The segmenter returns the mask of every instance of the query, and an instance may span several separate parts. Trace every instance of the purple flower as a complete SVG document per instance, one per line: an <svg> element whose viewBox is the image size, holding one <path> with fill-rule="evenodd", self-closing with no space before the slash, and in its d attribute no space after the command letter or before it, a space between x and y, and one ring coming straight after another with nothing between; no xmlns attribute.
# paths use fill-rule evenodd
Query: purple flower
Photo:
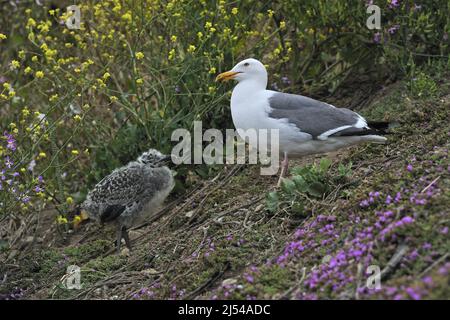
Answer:
<svg viewBox="0 0 450 320"><path fill-rule="evenodd" d="M6 155L5 159L5 163L6 167L10 169L14 164L8 155L7 157Z"/></svg>
<svg viewBox="0 0 450 320"><path fill-rule="evenodd" d="M395 8L399 6L400 4L400 0L390 0L389 7L389 8L393 9L391 8Z"/></svg>
<svg viewBox="0 0 450 320"><path fill-rule="evenodd" d="M412 172L413 168L414 167L410 164L408 164L406 168L408 172Z"/></svg>
<svg viewBox="0 0 450 320"><path fill-rule="evenodd" d="M250 275L247 274L245 277L245 279L248 281L246 282L253 283L254 281L254 277Z"/></svg>
<svg viewBox="0 0 450 320"><path fill-rule="evenodd" d="M414 222L414 219L413 218L409 216L406 216L402 218L401 221L405 224L410 224Z"/></svg>
<svg viewBox="0 0 450 320"><path fill-rule="evenodd" d="M369 206L369 202L368 200L364 200L360 202L360 207L365 208L363 207L367 207Z"/></svg>
<svg viewBox="0 0 450 320"><path fill-rule="evenodd" d="M432 285L433 283L433 281L431 277L429 276L427 276L423 278L422 281L424 283L427 285Z"/></svg>
<svg viewBox="0 0 450 320"><path fill-rule="evenodd" d="M419 293L417 293L414 289L409 287L405 290L408 295L413 299L416 300L420 300L421 297Z"/></svg>
<svg viewBox="0 0 450 320"><path fill-rule="evenodd" d="M445 227L441 229L440 232L442 234L447 235L449 230L449 228L447 227Z"/></svg>
<svg viewBox="0 0 450 320"><path fill-rule="evenodd" d="M374 43L379 44L381 41L381 34L382 33L378 32L374 34L373 41Z"/></svg>
<svg viewBox="0 0 450 320"><path fill-rule="evenodd" d="M27 169L32 172L34 169L36 165L36 161L34 160L32 160L28 165Z"/></svg>
<svg viewBox="0 0 450 320"><path fill-rule="evenodd" d="M286 85L290 85L291 83L291 82L288 77L284 76L281 78L282 83Z"/></svg>
<svg viewBox="0 0 450 320"><path fill-rule="evenodd" d="M392 35L396 33L396 32L400 27L399 25L396 25L392 26L392 27L388 29L388 32Z"/></svg>

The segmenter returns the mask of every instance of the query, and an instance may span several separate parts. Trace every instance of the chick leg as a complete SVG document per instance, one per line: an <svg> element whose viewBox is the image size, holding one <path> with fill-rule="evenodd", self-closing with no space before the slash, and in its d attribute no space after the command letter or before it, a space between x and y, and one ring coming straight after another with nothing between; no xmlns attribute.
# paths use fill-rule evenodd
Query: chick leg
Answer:
<svg viewBox="0 0 450 320"><path fill-rule="evenodd" d="M122 226L120 225L117 226L116 237L116 250L119 255L121 247L122 233Z"/></svg>
<svg viewBox="0 0 450 320"><path fill-rule="evenodd" d="M122 229L122 236L124 239L127 247L130 251L132 250L131 243L127 229L124 226Z"/></svg>

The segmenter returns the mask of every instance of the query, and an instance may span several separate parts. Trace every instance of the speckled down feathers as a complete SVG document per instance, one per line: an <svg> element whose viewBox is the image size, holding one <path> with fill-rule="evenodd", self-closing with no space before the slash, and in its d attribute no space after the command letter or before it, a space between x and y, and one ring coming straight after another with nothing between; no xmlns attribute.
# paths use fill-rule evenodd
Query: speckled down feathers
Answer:
<svg viewBox="0 0 450 320"><path fill-rule="evenodd" d="M101 222L107 222L114 221L119 224L128 227L142 219L148 214L156 210L165 199L172 189L174 184L172 174L169 168L165 167L153 167L147 164L136 162L132 162L126 166L115 170L99 182L89 193L85 202L83 203L82 208L86 210L92 218Z"/></svg>

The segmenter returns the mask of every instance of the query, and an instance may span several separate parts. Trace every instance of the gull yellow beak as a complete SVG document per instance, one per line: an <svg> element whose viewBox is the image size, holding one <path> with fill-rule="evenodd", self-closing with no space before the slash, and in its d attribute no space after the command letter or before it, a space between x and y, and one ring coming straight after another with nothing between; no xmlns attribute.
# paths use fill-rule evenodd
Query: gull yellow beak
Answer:
<svg viewBox="0 0 450 320"><path fill-rule="evenodd" d="M215 80L218 81L228 81L235 78L236 75L240 73L238 72L232 71L228 71L223 73L222 73L217 76Z"/></svg>

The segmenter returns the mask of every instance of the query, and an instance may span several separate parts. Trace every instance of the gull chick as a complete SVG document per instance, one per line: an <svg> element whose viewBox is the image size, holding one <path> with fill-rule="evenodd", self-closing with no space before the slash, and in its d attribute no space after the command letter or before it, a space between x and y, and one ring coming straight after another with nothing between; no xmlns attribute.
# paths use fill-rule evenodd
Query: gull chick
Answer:
<svg viewBox="0 0 450 320"><path fill-rule="evenodd" d="M139 156L137 160L131 162L125 166L114 170L112 173L102 179L88 194L86 199L81 206L82 213L86 213L92 218L102 224L107 223L113 223L117 226L116 243L118 252L120 252L121 240L123 237L127 246L131 251L131 245L128 234L127 229L143 220L157 210L167 197L173 188L174 184L173 174L167 166L171 156L164 155L153 148Z"/></svg>
<svg viewBox="0 0 450 320"><path fill-rule="evenodd" d="M338 108L329 104L300 95L283 93L266 89L268 80L268 75L265 67L260 61L251 58L242 61L235 65L231 70L218 75L215 81L225 81L233 79L239 81L233 90L231 98L231 111L233 122L236 128L244 130L253 129L279 129L279 146L280 154L285 156L282 162L282 168L278 184L279 186L288 169L288 156L299 157L313 154L324 153L364 142L384 143L387 139L379 135L382 129L387 129L387 123L376 123L371 127L362 116L346 108Z"/></svg>

